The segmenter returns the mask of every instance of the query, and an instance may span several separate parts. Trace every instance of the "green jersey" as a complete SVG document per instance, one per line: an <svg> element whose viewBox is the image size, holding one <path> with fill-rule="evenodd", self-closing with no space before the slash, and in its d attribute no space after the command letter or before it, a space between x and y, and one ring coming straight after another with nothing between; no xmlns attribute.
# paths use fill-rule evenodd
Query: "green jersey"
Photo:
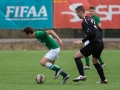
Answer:
<svg viewBox="0 0 120 90"><path fill-rule="evenodd" d="M57 42L51 37L45 32L47 31L36 31L35 34L35 36L37 39L38 40L43 44L49 49L52 49L59 48L59 46Z"/></svg>
<svg viewBox="0 0 120 90"><path fill-rule="evenodd" d="M97 15L93 15L92 17L95 21L97 25L98 24L100 23L100 19Z"/></svg>

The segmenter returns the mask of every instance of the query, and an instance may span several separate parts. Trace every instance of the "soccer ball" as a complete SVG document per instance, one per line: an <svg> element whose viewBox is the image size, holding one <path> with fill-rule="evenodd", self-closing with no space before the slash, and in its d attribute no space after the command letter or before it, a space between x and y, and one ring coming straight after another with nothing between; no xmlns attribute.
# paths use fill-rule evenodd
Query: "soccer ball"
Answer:
<svg viewBox="0 0 120 90"><path fill-rule="evenodd" d="M43 84L45 81L45 76L42 74L38 74L36 77L36 82L39 84Z"/></svg>

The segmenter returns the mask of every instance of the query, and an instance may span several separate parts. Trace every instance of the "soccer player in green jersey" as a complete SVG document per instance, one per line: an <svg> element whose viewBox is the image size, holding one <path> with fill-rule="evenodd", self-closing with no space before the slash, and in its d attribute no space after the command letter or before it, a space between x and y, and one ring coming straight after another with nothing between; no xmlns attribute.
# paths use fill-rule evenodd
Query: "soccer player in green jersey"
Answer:
<svg viewBox="0 0 120 90"><path fill-rule="evenodd" d="M61 40L58 36L53 30L41 31L35 31L30 27L26 27L23 31L28 38L30 38L34 37L43 44L49 49L49 52L40 60L40 64L45 67L49 68L49 69L54 71L56 72L54 78L55 79L56 79L60 76L58 75L62 75L63 77L63 79L61 83L64 84L69 77L69 74L65 73L59 66L55 65L55 61L58 57L58 55L60 51L60 47L59 45L63 46L63 44ZM52 38L53 36L58 42L58 43Z"/></svg>
<svg viewBox="0 0 120 90"><path fill-rule="evenodd" d="M95 8L96 7L91 6L89 9L91 16L95 21L98 26L101 27L101 25L100 18L96 15ZM85 57L86 65L82 68L85 70L89 70L90 68L89 60L90 58L89 57ZM99 61L103 69L105 67L105 63L103 61L101 57L100 56ZM84 45L85 46L90 42L88 41L86 41Z"/></svg>

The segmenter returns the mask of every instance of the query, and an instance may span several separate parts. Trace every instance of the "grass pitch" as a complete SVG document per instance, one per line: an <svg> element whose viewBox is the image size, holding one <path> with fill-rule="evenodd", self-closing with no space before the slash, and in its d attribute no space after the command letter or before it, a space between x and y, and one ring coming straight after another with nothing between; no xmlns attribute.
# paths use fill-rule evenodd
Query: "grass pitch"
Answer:
<svg viewBox="0 0 120 90"><path fill-rule="evenodd" d="M64 71L70 74L70 77L66 83L67 84L60 84L62 80L62 76L61 75L58 79L54 80L54 76L55 72L43 67L39 64L40 59L48 52L46 51L0 51L0 90L120 90L120 51L118 50L104 50L102 54L103 61L104 61L106 65L104 69L105 74L108 80L108 84L104 85L98 84L95 83L100 80L100 79L91 61L90 62L91 69L90 70L86 70L85 73L87 77L87 80L85 81L80 81L76 83L71 80L79 76L73 57L77 50L62 50L59 55L59 57L56 61L56 64L60 66ZM46 78L46 80L44 84L38 84L35 82L35 78L38 73L44 74ZM85 61L83 58L82 60L85 66Z"/></svg>

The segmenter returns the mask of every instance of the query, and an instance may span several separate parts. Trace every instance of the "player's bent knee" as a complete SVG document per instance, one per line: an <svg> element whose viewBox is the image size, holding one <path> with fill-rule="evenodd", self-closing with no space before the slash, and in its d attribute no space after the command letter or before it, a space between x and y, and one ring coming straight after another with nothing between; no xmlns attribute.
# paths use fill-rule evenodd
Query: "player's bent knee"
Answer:
<svg viewBox="0 0 120 90"><path fill-rule="evenodd" d="M74 57L75 58L80 58L75 55L74 56Z"/></svg>
<svg viewBox="0 0 120 90"><path fill-rule="evenodd" d="M40 61L40 63L43 67L44 66L47 64L43 61Z"/></svg>
<svg viewBox="0 0 120 90"><path fill-rule="evenodd" d="M79 56L77 52L74 56L74 58L79 58Z"/></svg>
<svg viewBox="0 0 120 90"><path fill-rule="evenodd" d="M74 57L75 58L82 58L82 57L75 54Z"/></svg>

